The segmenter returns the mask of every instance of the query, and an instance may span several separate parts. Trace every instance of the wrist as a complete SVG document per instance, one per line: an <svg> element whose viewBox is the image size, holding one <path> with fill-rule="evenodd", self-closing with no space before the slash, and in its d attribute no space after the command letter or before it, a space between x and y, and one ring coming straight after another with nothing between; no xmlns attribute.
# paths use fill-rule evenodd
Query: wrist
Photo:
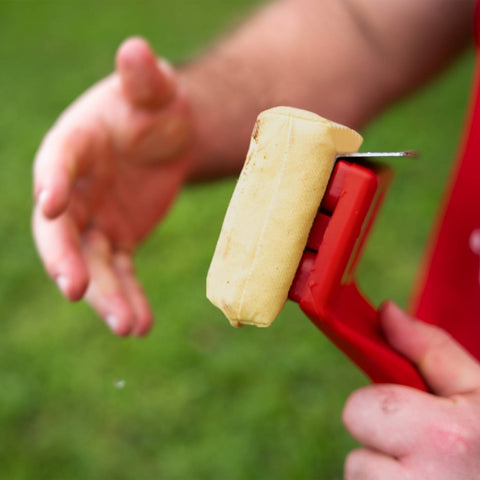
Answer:
<svg viewBox="0 0 480 480"><path fill-rule="evenodd" d="M238 174L243 165L248 148L251 132L259 109L256 101L251 101L246 85L251 81L238 73L232 77L229 65L224 56L218 52L212 52L182 67L178 73L190 103L193 134L192 149L192 162L187 181L194 182L221 178Z"/></svg>
<svg viewBox="0 0 480 480"><path fill-rule="evenodd" d="M208 80L204 75L191 65L187 65L178 70L179 79L188 99L191 130L191 139L189 147L189 164L185 179L186 182L194 182L208 179L215 176L214 174L210 175L207 172L212 159L216 157L215 138L216 133L214 128L215 118L211 118L216 114L213 100L209 94ZM218 111L216 113L218 116L222 113Z"/></svg>

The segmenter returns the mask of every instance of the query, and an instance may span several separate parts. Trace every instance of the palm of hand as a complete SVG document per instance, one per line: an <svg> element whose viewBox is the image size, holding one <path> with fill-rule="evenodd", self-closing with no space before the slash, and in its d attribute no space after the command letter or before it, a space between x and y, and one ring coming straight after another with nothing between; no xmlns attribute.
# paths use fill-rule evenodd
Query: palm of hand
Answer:
<svg viewBox="0 0 480 480"><path fill-rule="evenodd" d="M189 165L189 154L190 121L187 98L180 92L166 104L147 109L126 103L118 78L111 78L96 91L92 91L88 104L95 105L96 113L90 111L91 124L88 129L80 134L84 136L87 147L82 164L71 193L68 212L74 220L80 232L93 228L105 234L114 248L130 251L145 237L164 215L182 182Z"/></svg>

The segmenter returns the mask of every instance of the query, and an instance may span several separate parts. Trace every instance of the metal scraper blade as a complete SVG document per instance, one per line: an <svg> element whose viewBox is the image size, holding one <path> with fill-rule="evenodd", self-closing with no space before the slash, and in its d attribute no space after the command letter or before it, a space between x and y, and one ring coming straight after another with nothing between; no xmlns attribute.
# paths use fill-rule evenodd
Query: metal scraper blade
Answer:
<svg viewBox="0 0 480 480"><path fill-rule="evenodd" d="M336 160L346 158L344 159L367 158L393 157L412 157L414 158L418 156L417 151L402 151L398 152L364 152L344 153L336 155Z"/></svg>

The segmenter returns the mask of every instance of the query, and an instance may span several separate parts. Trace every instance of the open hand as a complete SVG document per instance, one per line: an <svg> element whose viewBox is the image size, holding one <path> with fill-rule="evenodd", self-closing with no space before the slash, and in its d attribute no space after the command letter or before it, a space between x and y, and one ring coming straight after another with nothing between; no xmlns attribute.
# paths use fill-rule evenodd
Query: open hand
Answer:
<svg viewBox="0 0 480 480"><path fill-rule="evenodd" d="M351 452L347 458L345 468L345 480L474 480L480 478L480 365L444 331L411 318L392 303L387 303L382 310L383 327L387 338L391 345L415 364L431 389L432 395L399 385L372 385L354 392L347 401L344 411L344 422L351 435L365 446Z"/></svg>
<svg viewBox="0 0 480 480"><path fill-rule="evenodd" d="M142 289L135 276L132 259L133 250L165 214L188 171L192 155L192 124L188 99L173 70L165 61L157 59L146 42L133 37L122 44L116 55L116 72L91 88L65 111L45 137L36 155L34 169L34 196L33 231L38 251L48 273L69 300L85 298L117 335L143 335L151 328L152 313Z"/></svg>

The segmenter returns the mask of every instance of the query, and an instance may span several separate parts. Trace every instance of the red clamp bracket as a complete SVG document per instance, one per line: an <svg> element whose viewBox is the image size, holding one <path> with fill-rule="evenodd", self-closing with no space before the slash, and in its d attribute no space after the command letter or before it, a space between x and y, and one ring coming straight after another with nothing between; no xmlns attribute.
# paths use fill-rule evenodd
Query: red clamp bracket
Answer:
<svg viewBox="0 0 480 480"><path fill-rule="evenodd" d="M378 312L365 298L357 287L354 275L356 266L364 243L392 177L392 170L385 166L371 163L360 164L339 160L334 169L320 208L310 233L305 251L289 293L289 298L297 302L313 323L376 383L394 383L408 385L423 390L428 390L415 367L388 344L384 338L380 329Z"/></svg>

